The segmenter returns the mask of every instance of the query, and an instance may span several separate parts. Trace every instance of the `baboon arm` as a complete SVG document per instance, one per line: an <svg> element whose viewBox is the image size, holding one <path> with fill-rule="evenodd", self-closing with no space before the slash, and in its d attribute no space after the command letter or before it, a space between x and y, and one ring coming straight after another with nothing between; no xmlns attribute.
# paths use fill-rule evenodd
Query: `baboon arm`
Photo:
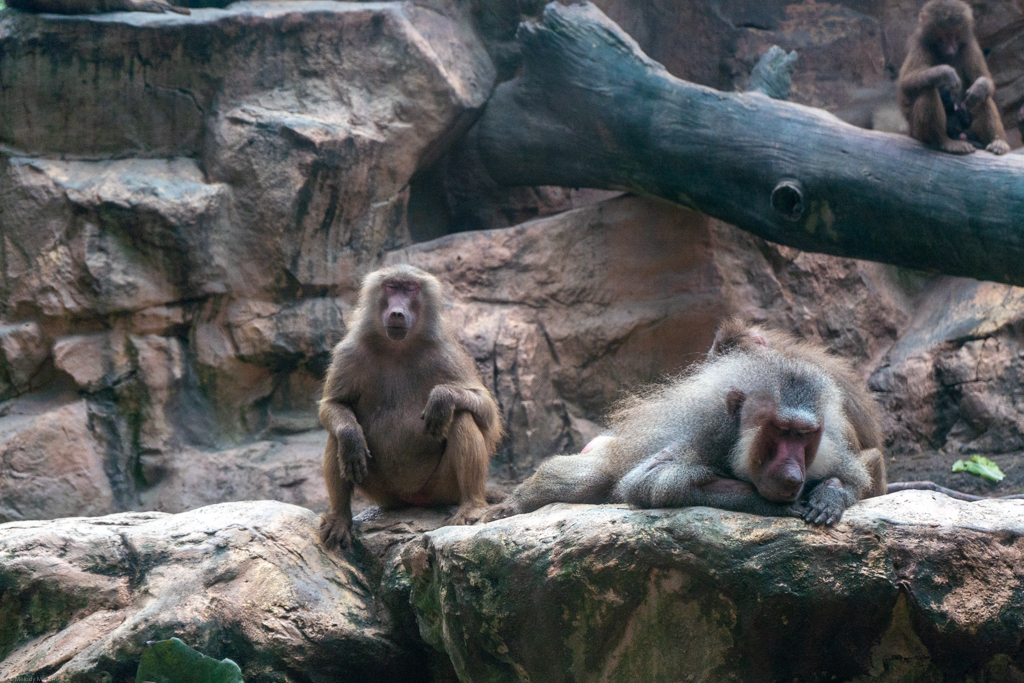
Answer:
<svg viewBox="0 0 1024 683"><path fill-rule="evenodd" d="M353 428L362 432L354 413L349 406L339 402L331 400L324 400L320 402L319 413L319 418L322 426L332 435L337 435L347 428Z"/></svg>
<svg viewBox="0 0 1024 683"><path fill-rule="evenodd" d="M638 465L625 476L616 488L613 498L641 508L704 506L768 516L796 516L793 506L771 502L761 496L753 485L747 482L722 476L716 473L709 467L692 463L698 461L696 455L678 444L662 450Z"/></svg>
<svg viewBox="0 0 1024 683"><path fill-rule="evenodd" d="M486 433L494 428L498 417L495 405L486 389L482 388L470 388L449 384L442 384L434 387L431 393L431 400L435 400L434 392L443 393L453 402L455 412L463 411L470 413L480 430Z"/></svg>
<svg viewBox="0 0 1024 683"><path fill-rule="evenodd" d="M930 88L938 87L945 77L945 73L949 71L950 67L946 65L938 65L931 67L922 69L914 73L904 76L900 81L899 88L908 96L913 98L920 94L921 91Z"/></svg>

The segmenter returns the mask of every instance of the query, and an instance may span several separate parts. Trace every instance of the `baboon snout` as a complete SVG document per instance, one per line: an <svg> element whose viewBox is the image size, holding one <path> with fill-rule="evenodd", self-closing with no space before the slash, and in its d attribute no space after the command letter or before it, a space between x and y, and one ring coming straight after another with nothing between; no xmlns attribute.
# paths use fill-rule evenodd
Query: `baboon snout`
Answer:
<svg viewBox="0 0 1024 683"><path fill-rule="evenodd" d="M788 499L795 499L799 494L804 482L803 473L797 465L794 464L781 471L776 481L776 487L779 495Z"/></svg>
<svg viewBox="0 0 1024 683"><path fill-rule="evenodd" d="M385 330L388 338L392 340L404 340L407 336L409 331L408 316L403 310L392 310L387 313L385 317Z"/></svg>

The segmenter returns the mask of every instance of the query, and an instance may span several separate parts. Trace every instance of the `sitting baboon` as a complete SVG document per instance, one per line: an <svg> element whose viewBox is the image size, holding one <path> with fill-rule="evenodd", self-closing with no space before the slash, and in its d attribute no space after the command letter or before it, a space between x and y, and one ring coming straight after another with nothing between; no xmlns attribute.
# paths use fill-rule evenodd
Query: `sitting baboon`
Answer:
<svg viewBox="0 0 1024 683"><path fill-rule="evenodd" d="M323 466L332 510L322 518L321 539L327 547L347 547L351 539L351 496L355 485L384 508L460 504L449 524L473 523L486 508L485 487L489 460L503 433L497 407L476 373L472 360L455 338L442 311L441 286L437 279L416 267L400 265L373 272L364 279L356 314L346 337L334 348L320 406L320 421L329 433Z"/></svg>
<svg viewBox="0 0 1024 683"><path fill-rule="evenodd" d="M930 0L921 9L918 27L908 42L908 53L900 72L898 82L900 107L909 125L909 134L924 143L954 154L969 154L975 149L971 141L976 141L994 154L1004 154L1010 150L994 98L995 88L982 51L974 35L974 20L970 6L959 0ZM945 91L950 102L957 102L964 85L968 86L962 102L970 116L963 120L970 121L965 140L949 136L947 113L942 97Z"/></svg>

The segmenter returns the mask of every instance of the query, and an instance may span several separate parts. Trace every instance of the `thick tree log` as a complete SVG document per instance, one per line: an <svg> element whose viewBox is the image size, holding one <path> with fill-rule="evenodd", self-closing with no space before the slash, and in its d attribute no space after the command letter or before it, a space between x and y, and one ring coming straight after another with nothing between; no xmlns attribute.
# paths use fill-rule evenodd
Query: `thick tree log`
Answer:
<svg viewBox="0 0 1024 683"><path fill-rule="evenodd" d="M803 249L1024 286L1024 156L997 157L981 150L964 158L932 150L907 137L858 129L819 109L769 98L760 92L726 93L680 80L644 54L634 40L590 3L568 6L551 3L539 23L524 23L520 28L524 61L520 76L497 87L474 133L484 167L502 185L554 185L624 190L661 197L712 215L771 241Z"/></svg>

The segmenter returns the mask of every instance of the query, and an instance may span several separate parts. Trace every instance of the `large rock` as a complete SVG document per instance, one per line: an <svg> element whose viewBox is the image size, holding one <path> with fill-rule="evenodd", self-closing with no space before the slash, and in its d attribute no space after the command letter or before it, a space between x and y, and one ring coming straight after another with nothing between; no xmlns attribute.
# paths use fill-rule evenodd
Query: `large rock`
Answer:
<svg viewBox="0 0 1024 683"><path fill-rule="evenodd" d="M1022 635L1024 626L1024 501L964 503L933 493L909 492L872 500L851 508L836 529L818 529L798 520L760 517L705 508L639 511L619 506L549 506L535 513L476 527L445 527L426 534L422 542L407 546L403 558L413 580L412 598L423 638L449 655L462 681L726 681L1016 681L1024 678Z"/></svg>
<svg viewBox="0 0 1024 683"><path fill-rule="evenodd" d="M221 502L268 499L302 506L317 512L326 512L329 506L323 475L323 456L327 439L325 430L314 430L271 440L262 440L242 447L212 452L189 448L159 458L143 456L146 479L153 485L140 493L140 505L142 509L170 512L180 512Z"/></svg>
<svg viewBox="0 0 1024 683"><path fill-rule="evenodd" d="M261 502L217 505L184 514L128 513L93 519L68 519L51 522L22 522L0 525L0 679L9 680L39 674L50 680L91 680L132 681L146 641L177 637L204 654L237 661L247 682L427 680L429 674L418 646L407 642L385 614L378 611L366 577L349 559L325 553L317 540L317 516L308 510L283 503Z"/></svg>
<svg viewBox="0 0 1024 683"><path fill-rule="evenodd" d="M737 313L757 321L771 323L825 343L858 362L866 373L891 345L908 316L906 298L890 267L811 254L768 244L723 223L672 204L627 196L506 229L454 235L388 254L387 262L408 261L441 277L455 303L451 315L461 340L475 358L480 374L495 393L510 435L497 467L498 475L519 478L552 453L577 451L600 430L597 423L623 391L684 369L704 355L721 320Z"/></svg>
<svg viewBox="0 0 1024 683"><path fill-rule="evenodd" d="M92 420L85 401L78 401L67 405L49 408L37 413L20 414L16 411L6 419L5 429L0 432L0 521L34 519L75 515L93 515L106 514L115 508L117 502L108 470L111 463L92 431Z"/></svg>
<svg viewBox="0 0 1024 683"><path fill-rule="evenodd" d="M125 13L71 17L0 11L0 284L0 400L19 400L72 381L87 403L94 449L104 453L115 509L133 509L174 453L221 450L284 433L315 429L315 403L331 347L341 339L359 279L386 251L410 243L406 214L409 181L419 168L431 165L485 103L496 74L460 3L442 0L428 4L266 1L194 10L190 16ZM47 507L45 496L34 503L32 516Z"/></svg>
<svg viewBox="0 0 1024 683"><path fill-rule="evenodd" d="M4 400L40 387L44 378L39 376L50 353L39 325L34 322L25 322L20 324L0 326L0 400Z"/></svg>

